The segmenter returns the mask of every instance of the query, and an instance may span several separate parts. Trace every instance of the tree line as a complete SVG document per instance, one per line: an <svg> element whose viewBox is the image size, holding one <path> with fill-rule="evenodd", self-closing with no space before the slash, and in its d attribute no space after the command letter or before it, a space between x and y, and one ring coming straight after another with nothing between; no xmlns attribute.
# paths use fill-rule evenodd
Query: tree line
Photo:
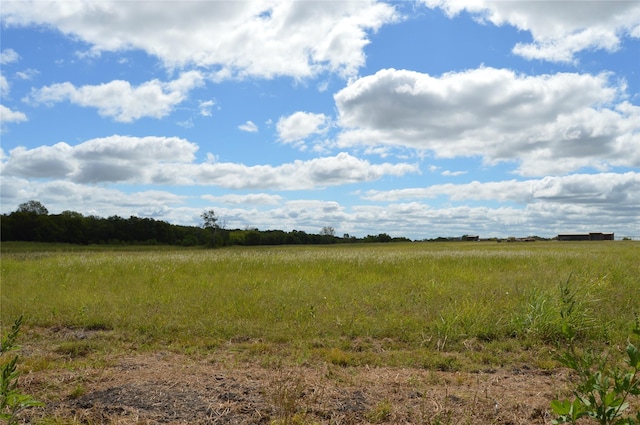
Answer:
<svg viewBox="0 0 640 425"><path fill-rule="evenodd" d="M202 226L188 226L171 224L165 221L132 216L127 219L116 215L105 218L92 215L87 216L73 211L64 211L59 214L50 214L45 206L38 201L33 200L21 204L16 211L1 216L1 227L0 240L5 241L24 241L77 244L132 245L158 245L205 246L311 244L409 241L405 238L394 238L384 233L358 238L346 234L342 237L335 236L333 228L325 227L317 234L294 230L289 232L281 230L259 230L254 228L240 229L226 229L220 226L213 210L205 211L202 216L204 222Z"/></svg>

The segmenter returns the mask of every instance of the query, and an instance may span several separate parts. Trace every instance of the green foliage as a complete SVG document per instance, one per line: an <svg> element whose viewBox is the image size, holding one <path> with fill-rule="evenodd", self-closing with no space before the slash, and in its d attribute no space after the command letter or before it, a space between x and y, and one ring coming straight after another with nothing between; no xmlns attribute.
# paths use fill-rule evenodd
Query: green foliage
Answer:
<svg viewBox="0 0 640 425"><path fill-rule="evenodd" d="M21 393L18 388L18 380L19 374L17 370L17 364L19 356L15 355L11 360L4 364L0 370L0 418L6 420L8 425L17 424L17 414L28 407L42 406L42 403L34 399L29 395ZM20 316L14 323L10 331L2 339L0 347L0 356L4 355L8 352L17 349L16 342L19 331L24 317Z"/></svg>
<svg viewBox="0 0 640 425"><path fill-rule="evenodd" d="M553 411L558 417L551 423L556 424L568 423L575 424L580 418L590 418L602 425L630 425L640 423L640 411L636 415L636 419L625 415L629 407L628 400L630 396L640 396L640 351L633 343L628 342L625 352L625 368L617 367L608 352L600 353L592 349L578 350L574 344L577 335L576 324L573 319L578 296L577 291L572 290L567 282L561 289L561 298L562 302L561 317L563 321L562 331L568 343L568 347L558 357L559 362L574 371L578 381L573 392L574 400L555 400L550 404ZM633 334L640 335L640 323L637 314Z"/></svg>

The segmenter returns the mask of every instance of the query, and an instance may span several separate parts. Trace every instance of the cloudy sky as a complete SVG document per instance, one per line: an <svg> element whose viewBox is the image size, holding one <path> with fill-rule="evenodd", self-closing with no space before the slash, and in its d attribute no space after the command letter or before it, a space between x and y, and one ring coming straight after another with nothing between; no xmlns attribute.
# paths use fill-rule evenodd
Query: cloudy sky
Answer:
<svg viewBox="0 0 640 425"><path fill-rule="evenodd" d="M607 231L640 239L640 3L631 1L539 1L423 0L396 2L370 1L67 1L1 1L1 213L9 213L29 199L41 201L53 215L69 209L87 215L149 217L177 224L200 225L202 211L213 208L227 228L294 229L318 233L324 225L355 236L383 233L416 239L467 234L487 236L551 236L565 232Z"/></svg>

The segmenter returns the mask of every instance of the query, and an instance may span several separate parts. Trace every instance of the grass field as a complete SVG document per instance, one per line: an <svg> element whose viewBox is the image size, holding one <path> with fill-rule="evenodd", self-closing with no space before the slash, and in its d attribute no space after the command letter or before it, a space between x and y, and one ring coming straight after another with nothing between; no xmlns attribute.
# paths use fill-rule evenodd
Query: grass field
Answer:
<svg viewBox="0 0 640 425"><path fill-rule="evenodd" d="M424 243L203 249L77 247L2 243L1 274L2 284L0 317L4 331L18 315L26 316L25 335L39 354L26 357L25 371L56 370L69 358L99 361L132 352L165 352L197 358L217 353L236 362L255 362L267 368L292 367L327 364L339 367L394 367L453 372L468 372L524 366L542 370L555 370L553 351L562 341L562 284L576 293L576 307L570 319L577 330L579 344L605 348L625 343L640 306L640 242L622 242L446 243ZM100 333L101 337L56 341L45 331L55 329Z"/></svg>

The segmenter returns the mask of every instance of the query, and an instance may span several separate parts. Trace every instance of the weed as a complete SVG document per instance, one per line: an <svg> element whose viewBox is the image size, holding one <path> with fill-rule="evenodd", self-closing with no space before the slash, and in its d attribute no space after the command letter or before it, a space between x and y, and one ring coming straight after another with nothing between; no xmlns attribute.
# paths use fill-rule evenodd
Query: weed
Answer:
<svg viewBox="0 0 640 425"><path fill-rule="evenodd" d="M83 396L86 392L86 388L81 384L77 384L75 388L73 389L69 395L69 398L73 399L77 399Z"/></svg>
<svg viewBox="0 0 640 425"><path fill-rule="evenodd" d="M376 405L371 411L367 413L366 417L369 422L376 424L382 423L388 421L391 416L392 410L392 404L387 400L383 400Z"/></svg>
<svg viewBox="0 0 640 425"><path fill-rule="evenodd" d="M277 419L272 423L282 425L299 424L302 417L300 411L300 401L304 394L304 385L301 376L292 377L288 375L279 377L273 384L271 394L269 394Z"/></svg>
<svg viewBox="0 0 640 425"><path fill-rule="evenodd" d="M22 394L18 389L18 380L19 374L17 370L17 363L19 356L15 355L10 361L4 364L0 370L0 418L5 419L8 425L17 424L17 414L29 407L41 406L44 404L26 394ZM16 340L23 321L23 316L20 316L14 323L7 335L2 337L0 348L0 356L10 351L17 349Z"/></svg>
<svg viewBox="0 0 640 425"><path fill-rule="evenodd" d="M640 423L640 412L637 412L635 420L629 416L625 416L630 396L640 396L640 350L629 341L626 348L626 368L611 366L612 360L609 352L599 353L592 349L580 350L576 348L575 341L578 334L575 326L580 324L574 320L577 292L571 289L567 283L561 287L561 296L562 306L561 313L563 334L568 342L568 348L557 357L560 363L576 372L578 381L573 393L574 400L555 400L550 404L553 411L558 417L551 423L556 424L568 423L575 424L581 418L590 418L602 425L630 425ZM636 313L635 327L632 332L640 337L640 321Z"/></svg>

